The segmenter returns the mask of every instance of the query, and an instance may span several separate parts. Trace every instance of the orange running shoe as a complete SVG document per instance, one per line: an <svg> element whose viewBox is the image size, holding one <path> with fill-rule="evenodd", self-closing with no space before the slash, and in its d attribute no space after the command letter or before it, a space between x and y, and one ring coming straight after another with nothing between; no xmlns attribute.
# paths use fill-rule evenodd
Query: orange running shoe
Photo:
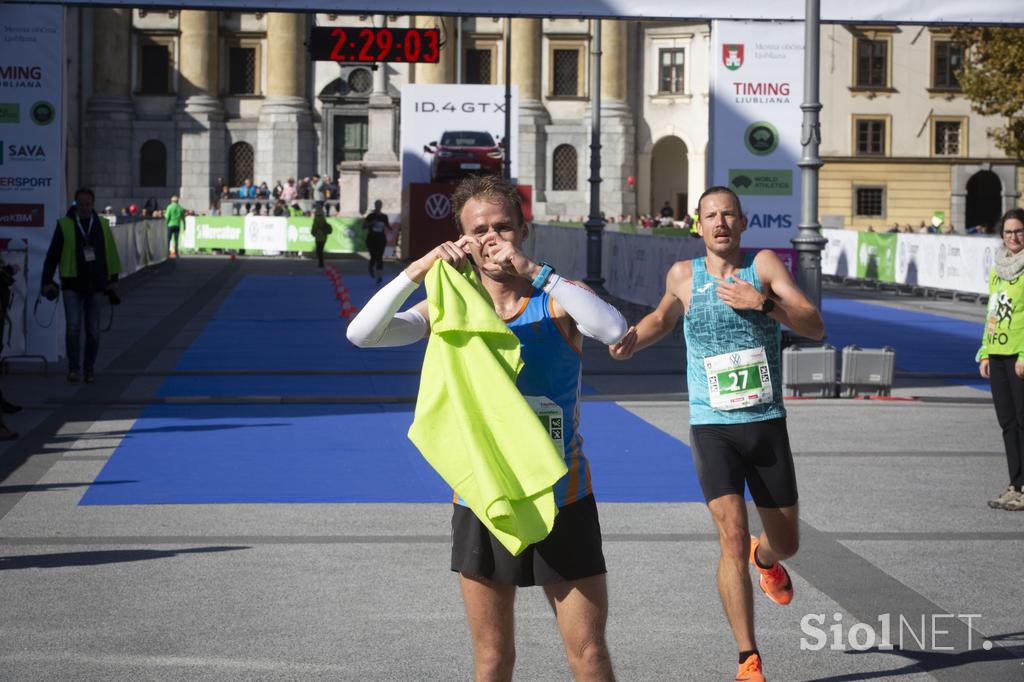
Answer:
<svg viewBox="0 0 1024 682"><path fill-rule="evenodd" d="M794 594L793 584L786 569L778 561L771 569L764 569L757 565L755 555L759 542L758 538L751 536L750 562L757 570L761 574L759 584L762 590L771 600L780 605L787 605L792 601Z"/></svg>
<svg viewBox="0 0 1024 682"><path fill-rule="evenodd" d="M735 680L737 682L767 682L763 674L761 660L759 654L754 653L749 656L740 665Z"/></svg>

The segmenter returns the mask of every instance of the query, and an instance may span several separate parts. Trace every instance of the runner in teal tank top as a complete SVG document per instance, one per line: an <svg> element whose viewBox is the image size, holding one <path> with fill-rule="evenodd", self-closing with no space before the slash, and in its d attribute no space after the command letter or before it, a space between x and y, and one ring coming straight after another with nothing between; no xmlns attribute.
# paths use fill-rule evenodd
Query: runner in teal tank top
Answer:
<svg viewBox="0 0 1024 682"><path fill-rule="evenodd" d="M689 392L691 425L706 424L746 423L786 417L781 386L781 335L779 322L758 310L742 311L731 308L717 294L716 282L707 271L704 258L693 259L692 274L691 303L683 320L687 352L687 380ZM763 292L754 262L755 253L747 253L735 278L751 283L759 293ZM763 362L753 362L740 360L752 349L762 349ZM725 405L730 409L716 409L715 404ZM712 397L709 382L715 390Z"/></svg>
<svg viewBox="0 0 1024 682"><path fill-rule="evenodd" d="M710 512L720 535L718 583L727 617L740 654L736 681L763 682L765 677L754 634L752 593L747 561L760 573L760 587L773 602L784 605L793 599L792 581L780 561L796 553L798 545L798 496L781 390L780 322L805 338L822 339L825 331L819 312L798 288L787 268L771 250L745 254L740 251L740 238L747 225L738 196L726 187L711 187L699 198L697 227L706 247L707 257L674 263L667 276L665 293L657 309L631 328L621 342L609 347L613 358L624 360L667 335L682 318L686 343L690 422L690 443L696 470ZM747 537L748 520L744 496L745 486L755 502L765 530L759 538Z"/></svg>

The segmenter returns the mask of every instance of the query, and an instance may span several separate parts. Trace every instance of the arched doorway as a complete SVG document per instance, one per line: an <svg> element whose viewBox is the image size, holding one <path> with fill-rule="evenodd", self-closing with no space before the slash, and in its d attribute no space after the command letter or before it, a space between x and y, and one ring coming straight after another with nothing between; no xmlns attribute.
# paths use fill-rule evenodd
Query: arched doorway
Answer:
<svg viewBox="0 0 1024 682"><path fill-rule="evenodd" d="M668 136L659 140L653 147L651 165L651 189L650 202L651 212L656 215L668 200L677 221L690 211L687 194L688 178L687 146L679 137Z"/></svg>
<svg viewBox="0 0 1024 682"><path fill-rule="evenodd" d="M966 213L966 224L956 228L966 228L982 225L994 227L1000 218L1002 211L1002 184L997 174L989 170L981 170L973 175L967 182Z"/></svg>

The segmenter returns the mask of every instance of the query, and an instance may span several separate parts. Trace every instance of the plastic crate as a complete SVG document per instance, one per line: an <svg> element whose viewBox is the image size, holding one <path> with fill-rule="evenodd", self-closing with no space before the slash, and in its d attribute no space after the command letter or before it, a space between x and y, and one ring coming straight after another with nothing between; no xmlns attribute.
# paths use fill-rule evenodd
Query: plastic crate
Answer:
<svg viewBox="0 0 1024 682"><path fill-rule="evenodd" d="M782 355L783 377L783 392L785 396L816 397L832 398L836 396L837 388L837 351L833 346L826 344L821 346L796 346L784 348Z"/></svg>
<svg viewBox="0 0 1024 682"><path fill-rule="evenodd" d="M895 351L892 347L874 348L862 348L855 345L844 347L842 353L840 386L840 396L845 397L855 397L862 393L884 396L890 396L894 377L895 363Z"/></svg>

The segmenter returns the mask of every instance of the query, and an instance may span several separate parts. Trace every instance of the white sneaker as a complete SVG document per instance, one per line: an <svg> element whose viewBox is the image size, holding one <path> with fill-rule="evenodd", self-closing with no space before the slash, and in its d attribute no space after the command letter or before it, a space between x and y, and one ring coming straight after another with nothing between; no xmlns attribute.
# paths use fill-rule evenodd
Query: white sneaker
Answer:
<svg viewBox="0 0 1024 682"><path fill-rule="evenodd" d="M1001 508L1010 511L1024 511L1024 492L1017 491L1012 498L1005 502L1003 504Z"/></svg>
<svg viewBox="0 0 1024 682"><path fill-rule="evenodd" d="M1003 509L1005 504L1014 498L1019 494L1015 488L1011 484L999 495L988 502L988 506L995 509Z"/></svg>

